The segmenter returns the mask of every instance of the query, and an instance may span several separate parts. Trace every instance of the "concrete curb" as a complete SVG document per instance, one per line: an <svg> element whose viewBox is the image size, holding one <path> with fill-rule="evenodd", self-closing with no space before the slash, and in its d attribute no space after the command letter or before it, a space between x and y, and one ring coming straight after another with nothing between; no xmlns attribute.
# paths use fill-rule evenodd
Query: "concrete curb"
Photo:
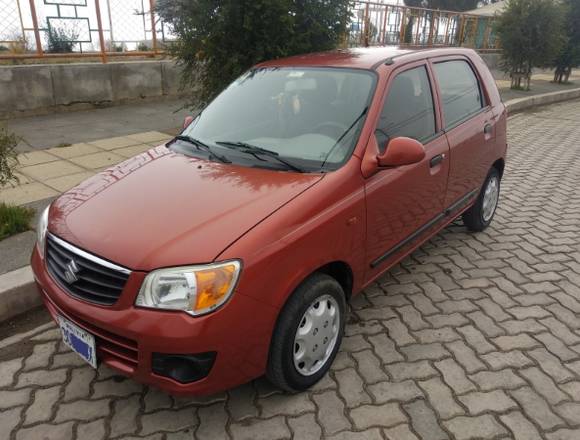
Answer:
<svg viewBox="0 0 580 440"><path fill-rule="evenodd" d="M7 320L16 315L27 311L41 304L40 296L37 293L31 268L28 266L0 276L0 322ZM566 90L510 100L506 102L506 106L510 115L530 108L573 99L580 98L580 88Z"/></svg>
<svg viewBox="0 0 580 440"><path fill-rule="evenodd" d="M533 107L541 106L564 101L580 98L580 88L579 88L565 90L541 94L528 97L520 98L510 100L505 103L509 114L517 113Z"/></svg>
<svg viewBox="0 0 580 440"><path fill-rule="evenodd" d="M30 265L16 270L0 276L0 322L7 320L19 314L41 305L42 301L36 290L33 274Z"/></svg>

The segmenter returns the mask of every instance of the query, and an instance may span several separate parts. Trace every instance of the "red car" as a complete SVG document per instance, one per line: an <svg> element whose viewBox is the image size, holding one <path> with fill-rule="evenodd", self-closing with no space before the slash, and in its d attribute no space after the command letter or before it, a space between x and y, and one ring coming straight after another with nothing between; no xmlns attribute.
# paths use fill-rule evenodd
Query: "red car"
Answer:
<svg viewBox="0 0 580 440"><path fill-rule="evenodd" d="M65 342L95 368L99 361L141 382L178 394L214 393L264 375L285 390L298 391L314 385L329 369L341 344L349 299L460 215L470 231L481 231L491 223L497 205L506 152L506 111L490 72L475 51L460 49L420 50L377 48L304 55L259 64L231 84L171 141L102 172L55 200L41 218L32 263L39 291L53 318L60 324Z"/></svg>

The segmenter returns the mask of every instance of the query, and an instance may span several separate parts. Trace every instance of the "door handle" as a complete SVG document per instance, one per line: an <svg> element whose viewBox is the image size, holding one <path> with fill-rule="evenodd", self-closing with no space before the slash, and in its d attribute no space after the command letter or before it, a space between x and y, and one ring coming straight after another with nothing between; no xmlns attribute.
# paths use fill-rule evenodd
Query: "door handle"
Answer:
<svg viewBox="0 0 580 440"><path fill-rule="evenodd" d="M489 135L491 135L493 130L492 125L488 123L484 126L484 134Z"/></svg>
<svg viewBox="0 0 580 440"><path fill-rule="evenodd" d="M436 166L441 163L444 159L445 158L445 154L439 154L431 158L430 163L430 167L432 168Z"/></svg>

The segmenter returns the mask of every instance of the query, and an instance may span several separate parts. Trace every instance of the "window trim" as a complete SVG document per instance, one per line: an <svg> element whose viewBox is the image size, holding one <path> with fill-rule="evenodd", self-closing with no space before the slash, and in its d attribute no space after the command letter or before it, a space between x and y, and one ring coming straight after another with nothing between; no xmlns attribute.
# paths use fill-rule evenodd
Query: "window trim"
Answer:
<svg viewBox="0 0 580 440"><path fill-rule="evenodd" d="M472 119L482 113L489 111L491 108L489 96L479 72L468 57L463 55L447 55L445 56L429 58L429 63L432 73L432 78L437 87L438 104L441 115L441 132L447 132L457 127L467 121ZM435 70L435 64L439 64L454 61L461 61L466 62L473 73L476 79L482 102L482 107L450 125L446 126L443 102L441 98L441 88Z"/></svg>

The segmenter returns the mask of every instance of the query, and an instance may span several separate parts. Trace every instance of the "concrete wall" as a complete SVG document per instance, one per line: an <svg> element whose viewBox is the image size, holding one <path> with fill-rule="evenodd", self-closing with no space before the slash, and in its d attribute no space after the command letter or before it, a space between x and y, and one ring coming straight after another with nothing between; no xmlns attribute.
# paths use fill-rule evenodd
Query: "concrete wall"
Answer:
<svg viewBox="0 0 580 440"><path fill-rule="evenodd" d="M86 63L43 65L0 66L0 118L10 117L86 108L97 106L118 104L143 99L178 95L180 78L179 69L174 62L163 60L117 62L106 64Z"/></svg>

